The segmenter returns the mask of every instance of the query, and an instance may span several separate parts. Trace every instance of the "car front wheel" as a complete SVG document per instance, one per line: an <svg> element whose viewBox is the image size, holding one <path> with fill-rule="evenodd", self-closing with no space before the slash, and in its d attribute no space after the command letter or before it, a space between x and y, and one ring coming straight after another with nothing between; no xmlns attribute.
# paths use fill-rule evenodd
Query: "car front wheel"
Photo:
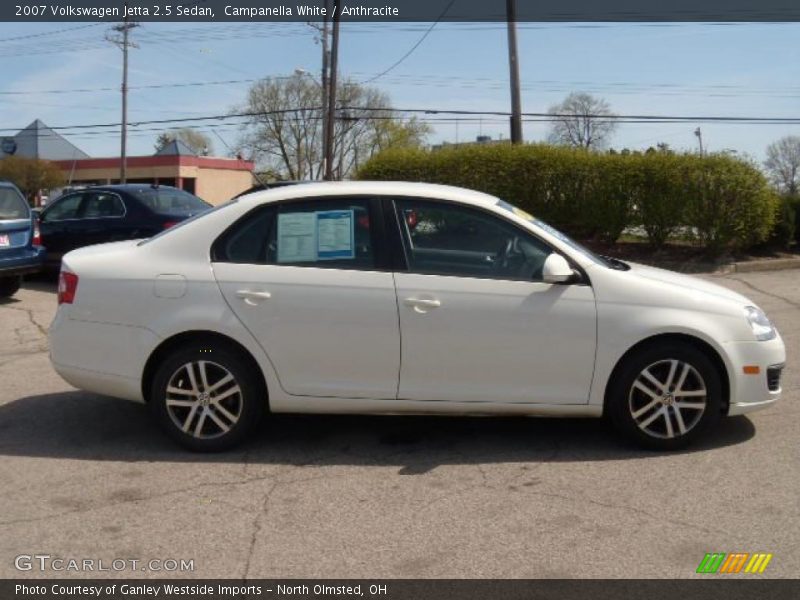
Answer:
<svg viewBox="0 0 800 600"><path fill-rule="evenodd" d="M670 450L687 446L710 430L720 420L723 405L721 379L718 370L706 354L689 344L671 343L663 345L654 345L630 356L622 365L610 389L607 406L611 420L618 430L640 445L651 449Z"/></svg>
<svg viewBox="0 0 800 600"><path fill-rule="evenodd" d="M149 403L156 419L169 435L183 446L193 451L210 452L226 450L240 443L251 433L262 417L266 403L266 392L248 364L238 352L226 347L215 347L215 343L189 345L175 351L162 362L154 377Z"/></svg>

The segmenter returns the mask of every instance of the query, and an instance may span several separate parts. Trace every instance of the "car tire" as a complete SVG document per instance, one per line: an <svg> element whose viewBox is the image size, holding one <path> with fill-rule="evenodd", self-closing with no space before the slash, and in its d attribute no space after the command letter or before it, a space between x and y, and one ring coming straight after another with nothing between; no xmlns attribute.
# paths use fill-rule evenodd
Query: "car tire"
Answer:
<svg viewBox="0 0 800 600"><path fill-rule="evenodd" d="M189 450L200 452L217 452L230 449L243 442L254 430L263 416L267 402L267 395L263 384L253 371L250 360L236 349L215 342L205 343L190 343L175 350L158 366L152 381L149 405L157 421L169 436Z"/></svg>
<svg viewBox="0 0 800 600"><path fill-rule="evenodd" d="M0 278L0 297L7 298L12 296L21 288L22 278L18 276L14 276L12 277L6 277Z"/></svg>
<svg viewBox="0 0 800 600"><path fill-rule="evenodd" d="M709 432L720 420L723 410L721 375L718 369L705 353L690 344L671 342L667 344L655 344L637 351L624 359L608 389L606 407L610 420L618 431L641 447L653 450L674 450L686 447Z"/></svg>

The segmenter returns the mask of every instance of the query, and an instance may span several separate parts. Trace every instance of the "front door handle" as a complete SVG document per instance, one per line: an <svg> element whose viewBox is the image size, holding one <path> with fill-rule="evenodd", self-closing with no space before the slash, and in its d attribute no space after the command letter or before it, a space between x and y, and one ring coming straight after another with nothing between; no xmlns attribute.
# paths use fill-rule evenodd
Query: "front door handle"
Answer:
<svg viewBox="0 0 800 600"><path fill-rule="evenodd" d="M256 306L260 300L266 300L271 298L271 292L244 290L239 290L235 293L237 297L244 300L245 304L252 306Z"/></svg>
<svg viewBox="0 0 800 600"><path fill-rule="evenodd" d="M404 300L405 305L412 307L416 313L424 313L431 309L441 307L441 301L434 299L424 299L411 297Z"/></svg>

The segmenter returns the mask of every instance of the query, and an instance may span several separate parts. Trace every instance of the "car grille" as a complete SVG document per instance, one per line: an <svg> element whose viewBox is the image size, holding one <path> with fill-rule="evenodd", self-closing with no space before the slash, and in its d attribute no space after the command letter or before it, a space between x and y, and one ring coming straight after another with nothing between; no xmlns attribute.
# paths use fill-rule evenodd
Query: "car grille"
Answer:
<svg viewBox="0 0 800 600"><path fill-rule="evenodd" d="M781 375L784 365L775 365L767 368L767 383L769 391L775 392L780 390L780 381Z"/></svg>

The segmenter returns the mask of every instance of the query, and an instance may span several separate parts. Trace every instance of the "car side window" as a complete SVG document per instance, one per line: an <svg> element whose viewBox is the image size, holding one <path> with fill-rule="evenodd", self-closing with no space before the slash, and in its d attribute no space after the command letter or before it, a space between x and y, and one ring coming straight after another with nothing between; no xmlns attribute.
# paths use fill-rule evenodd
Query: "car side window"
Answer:
<svg viewBox="0 0 800 600"><path fill-rule="evenodd" d="M47 222L60 221L70 219L74 219L78 217L81 200L83 196L82 194L73 194L59 199L44 211L41 217L42 222Z"/></svg>
<svg viewBox="0 0 800 600"><path fill-rule="evenodd" d="M487 212L474 208L444 202L410 199L399 199L394 202L409 270L414 273L511 280L541 281L544 262L552 250L547 244L512 224Z"/></svg>
<svg viewBox="0 0 800 600"><path fill-rule="evenodd" d="M278 205L275 226L271 229L267 250L267 264L367 270L375 269L376 263L371 230L369 200L357 198L336 198L283 203Z"/></svg>
<svg viewBox="0 0 800 600"><path fill-rule="evenodd" d="M251 212L229 229L214 245L212 251L212 259L216 262L226 262L244 264L267 264L267 245L270 239L275 220L275 207L262 207Z"/></svg>
<svg viewBox="0 0 800 600"><path fill-rule="evenodd" d="M99 218L122 217L125 213L125 209L121 199L115 194L100 192L89 194L85 197L82 210L81 218Z"/></svg>

